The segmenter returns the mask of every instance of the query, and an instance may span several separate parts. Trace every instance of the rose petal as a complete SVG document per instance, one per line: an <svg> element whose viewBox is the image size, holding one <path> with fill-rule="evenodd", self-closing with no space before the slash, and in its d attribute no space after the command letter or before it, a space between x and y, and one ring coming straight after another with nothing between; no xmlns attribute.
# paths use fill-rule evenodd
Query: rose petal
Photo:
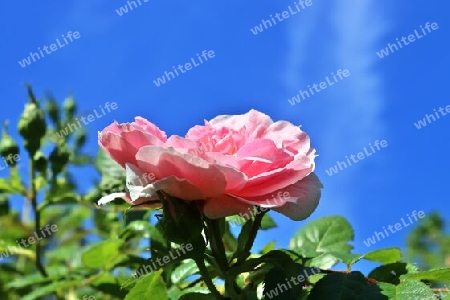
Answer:
<svg viewBox="0 0 450 300"><path fill-rule="evenodd" d="M184 179L199 189L205 197L218 196L225 193L226 182L224 174L217 167L198 157L188 154L183 154L172 148L165 148L154 146L145 146L140 149L136 156L139 168L144 171L154 173L157 178L175 177Z"/></svg>
<svg viewBox="0 0 450 300"><path fill-rule="evenodd" d="M114 160L124 167L127 162L134 164L136 164L135 156L140 148L146 145L156 145L161 146L165 140L165 133L161 131L154 125L142 118L137 117L136 120L139 123L131 123L119 124L115 122L104 129L103 131L99 132L99 144ZM138 124L140 124L144 127L139 127Z"/></svg>
<svg viewBox="0 0 450 300"><path fill-rule="evenodd" d="M249 134L249 140L257 139L262 137L265 131L274 121L267 115L258 111L252 109L248 113L241 115L221 115L216 117L208 123L215 128L226 127L230 128L236 131L246 128L246 130Z"/></svg>
<svg viewBox="0 0 450 300"><path fill-rule="evenodd" d="M230 196L226 195L221 195L223 196L212 198L208 198L203 208L203 211L206 216L211 219L215 219L237 214L242 213L248 212L248 208L252 208L252 205L242 202Z"/></svg>
<svg viewBox="0 0 450 300"><path fill-rule="evenodd" d="M295 221L303 220L310 216L314 211L317 207L321 196L321 190L323 186L317 176L313 173L299 182L284 189L284 191L289 193L290 197L283 206L272 209L287 216Z"/></svg>
<svg viewBox="0 0 450 300"><path fill-rule="evenodd" d="M240 167L240 170L246 174L250 178L265 172L271 171L285 166L293 160L293 156L290 155L277 147L273 141L265 139L258 139L248 143L241 148L239 150L236 154L237 157L242 159L243 162Z"/></svg>
<svg viewBox="0 0 450 300"><path fill-rule="evenodd" d="M114 199L119 198L124 198L126 195L126 193L122 192L117 192L119 193L114 193L104 196L100 199L98 200L97 204L99 205L103 205L107 203L112 202Z"/></svg>

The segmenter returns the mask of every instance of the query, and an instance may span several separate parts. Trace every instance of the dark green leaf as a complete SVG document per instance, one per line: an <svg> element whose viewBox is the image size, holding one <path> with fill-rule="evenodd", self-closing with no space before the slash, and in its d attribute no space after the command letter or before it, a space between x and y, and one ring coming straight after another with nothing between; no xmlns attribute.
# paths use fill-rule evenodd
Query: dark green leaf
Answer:
<svg viewBox="0 0 450 300"><path fill-rule="evenodd" d="M385 282L394 284L398 284L400 281L400 276L408 273L417 271L416 267L410 264L402 263L392 263L394 264L389 264L378 267L369 273L368 277L376 280L380 282Z"/></svg>
<svg viewBox="0 0 450 300"><path fill-rule="evenodd" d="M364 275L359 272L352 272L347 274L343 273L334 273L326 275L325 277L318 281L311 291L308 300L354 300L358 299L365 300L387 300L388 298L382 295L377 285L369 283L364 276Z"/></svg>
<svg viewBox="0 0 450 300"><path fill-rule="evenodd" d="M214 300L216 299L212 294L196 293L189 293L181 296L180 300Z"/></svg>

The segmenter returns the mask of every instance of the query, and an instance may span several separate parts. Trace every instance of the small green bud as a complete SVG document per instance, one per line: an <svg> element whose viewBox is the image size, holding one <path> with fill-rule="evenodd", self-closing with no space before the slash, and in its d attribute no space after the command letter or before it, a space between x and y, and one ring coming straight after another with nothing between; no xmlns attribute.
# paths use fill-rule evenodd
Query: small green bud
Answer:
<svg viewBox="0 0 450 300"><path fill-rule="evenodd" d="M10 207L9 200L6 196L0 195L0 217L8 215L10 212Z"/></svg>
<svg viewBox="0 0 450 300"><path fill-rule="evenodd" d="M28 86L28 90L30 102L26 104L23 112L18 124L18 130L20 134L24 139L25 147L32 157L41 146L41 139L45 136L46 130L46 125L44 113L40 108L31 90L31 87Z"/></svg>
<svg viewBox="0 0 450 300"><path fill-rule="evenodd" d="M67 97L69 98L66 98L63 104L64 110L68 121L69 120L73 119L77 109L75 101L72 97Z"/></svg>
<svg viewBox="0 0 450 300"><path fill-rule="evenodd" d="M50 118L54 124L58 124L60 119L58 106L56 102L53 98L50 98L48 102L47 103L47 110Z"/></svg>
<svg viewBox="0 0 450 300"><path fill-rule="evenodd" d="M67 164L69 161L70 157L70 153L64 146L60 145L60 146L55 147L51 153L50 152L49 160L51 164L51 169L53 174L55 175L60 173Z"/></svg>
<svg viewBox="0 0 450 300"><path fill-rule="evenodd" d="M118 215L117 213L113 212L107 212L106 215L106 220L109 222L115 222L119 220Z"/></svg>
<svg viewBox="0 0 450 300"><path fill-rule="evenodd" d="M33 158L33 163L37 171L38 171L43 174L44 173L46 172L47 166L47 160L44 154L40 151L37 151Z"/></svg>
<svg viewBox="0 0 450 300"><path fill-rule="evenodd" d="M76 142L75 140L76 146L76 148L80 148L84 146L86 142L86 134L83 130L79 130L78 132L77 130Z"/></svg>
<svg viewBox="0 0 450 300"><path fill-rule="evenodd" d="M9 159L10 163L10 167L16 165L17 159L18 155L19 157L20 150L17 144L8 133L7 130L7 122L4 123L3 133L2 137L0 141L0 155L4 158L11 158L13 159Z"/></svg>

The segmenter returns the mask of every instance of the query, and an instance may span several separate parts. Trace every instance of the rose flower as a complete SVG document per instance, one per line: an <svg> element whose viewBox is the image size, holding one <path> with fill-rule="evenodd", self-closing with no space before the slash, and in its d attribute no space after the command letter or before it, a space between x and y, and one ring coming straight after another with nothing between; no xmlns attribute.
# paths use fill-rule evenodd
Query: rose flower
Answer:
<svg viewBox="0 0 450 300"><path fill-rule="evenodd" d="M205 215L212 219L246 212L255 205L277 211L294 220L304 220L316 209L320 198L322 185L314 172L315 149L311 148L309 136L298 127L287 121L273 122L269 116L255 110L251 110L244 115L220 115L201 126L193 126L184 137L173 135L169 137L155 125L143 118L136 117L135 122L122 124L113 123L99 133L99 144L112 158L126 170L128 193L115 193L102 198L98 204L104 204L118 197L134 205L158 199L157 192L162 191L174 197L189 201L199 201ZM151 175L152 181L147 180Z"/></svg>

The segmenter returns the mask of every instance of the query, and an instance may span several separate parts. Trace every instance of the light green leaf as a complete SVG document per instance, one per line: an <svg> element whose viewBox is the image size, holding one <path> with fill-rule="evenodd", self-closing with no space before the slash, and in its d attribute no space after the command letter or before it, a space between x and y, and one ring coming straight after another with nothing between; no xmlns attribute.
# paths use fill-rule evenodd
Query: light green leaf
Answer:
<svg viewBox="0 0 450 300"><path fill-rule="evenodd" d="M331 216L316 220L308 224L295 233L294 237L290 240L290 248L304 257L314 257L315 259L311 261L310 265L312 265L324 268L329 268L338 262L338 259L333 256L328 254L332 252L349 253L353 247L348 243L354 239L354 233L352 228L348 221L342 217L338 216Z"/></svg>
<svg viewBox="0 0 450 300"><path fill-rule="evenodd" d="M119 257L119 249L122 243L121 241L117 240L108 240L97 243L90 247L83 253L81 258L82 262L86 267L95 268L101 268L106 265L110 265L115 258Z"/></svg>
<svg viewBox="0 0 450 300"><path fill-rule="evenodd" d="M199 271L198 270L196 263L192 260L187 260L182 263L182 264L172 271L171 278L171 279L174 284L179 284L183 283L184 280Z"/></svg>
<svg viewBox="0 0 450 300"><path fill-rule="evenodd" d="M138 282L130 291L125 298L125 300L132 300L155 299L168 299L167 290L166 286L161 276L163 270L159 270L151 273L142 277Z"/></svg>
<svg viewBox="0 0 450 300"><path fill-rule="evenodd" d="M263 254L265 254L273 250L274 250L276 243L275 241L272 241L270 242L266 245L264 247L261 251L260 253Z"/></svg>
<svg viewBox="0 0 450 300"><path fill-rule="evenodd" d="M181 296L187 294L202 294L202 295L206 294L210 294L210 291L207 289L209 288L198 286L194 286L192 287L186 288L182 290L172 287L170 291L168 293L169 299L181 299Z"/></svg>
<svg viewBox="0 0 450 300"><path fill-rule="evenodd" d="M412 280L410 279L421 280L427 280L434 281L442 283L450 283L450 268L446 268L444 269L437 269L425 271L421 271L416 273L412 273L403 275L400 278L401 281Z"/></svg>
<svg viewBox="0 0 450 300"><path fill-rule="evenodd" d="M45 286L34 289L31 293L21 298L21 300L29 300L42 299L42 297L47 296L53 292L66 290L66 292L69 287L75 287L80 286L83 280L84 279L77 279L79 280L69 281L57 281Z"/></svg>
<svg viewBox="0 0 450 300"><path fill-rule="evenodd" d="M103 149L99 148L98 154L96 159L95 164L102 176L102 178L108 177L109 178L125 178L125 170L106 153Z"/></svg>
<svg viewBox="0 0 450 300"><path fill-rule="evenodd" d="M23 190L23 189L21 186L20 188L11 184L11 182L3 178L1 178L0 181L0 193L15 194L22 194Z"/></svg>
<svg viewBox="0 0 450 300"><path fill-rule="evenodd" d="M388 264L398 262L402 258L402 254L400 249L398 248L387 248L385 249L381 249L372 251L368 253L363 256L364 259L384 264Z"/></svg>
<svg viewBox="0 0 450 300"><path fill-rule="evenodd" d="M354 264L360 260L364 259L385 264L388 264L398 262L402 256L400 248L388 248L386 249L375 250L365 254L357 254L334 252L336 251L330 252L333 256L337 258L347 265L349 266Z"/></svg>
<svg viewBox="0 0 450 300"><path fill-rule="evenodd" d="M261 224L261 229L263 230L267 230L272 228L276 228L277 226L277 225L274 220L269 216L271 215L265 214L262 219Z"/></svg>
<svg viewBox="0 0 450 300"><path fill-rule="evenodd" d="M387 296L389 300L410 300L414 299L427 300L432 300L436 299L432 290L425 283L414 280L410 280L412 281L407 281L396 286L392 284L382 282L378 284L382 290L382 294Z"/></svg>

